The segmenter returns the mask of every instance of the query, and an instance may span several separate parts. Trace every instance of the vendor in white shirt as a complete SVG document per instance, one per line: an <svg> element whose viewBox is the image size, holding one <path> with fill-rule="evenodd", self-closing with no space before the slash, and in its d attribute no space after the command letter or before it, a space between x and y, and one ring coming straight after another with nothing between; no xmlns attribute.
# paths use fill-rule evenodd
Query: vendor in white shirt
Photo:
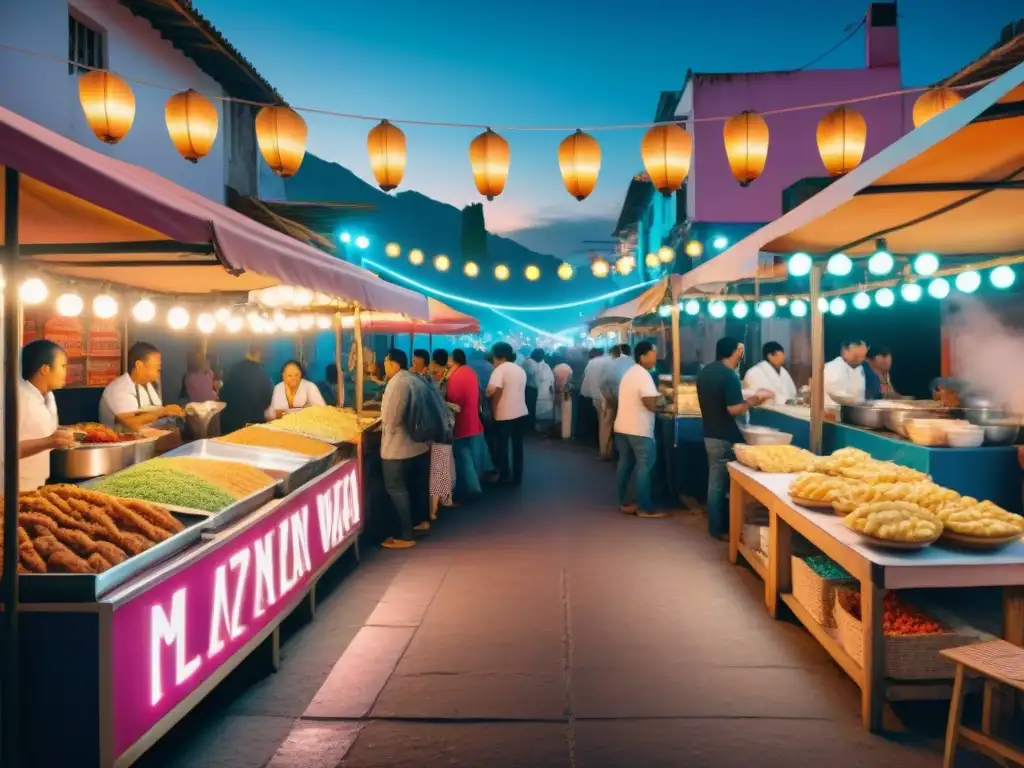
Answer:
<svg viewBox="0 0 1024 768"><path fill-rule="evenodd" d="M184 410L177 405L164 406L156 385L160 382L162 366L160 352L152 345L145 342L135 342L127 353L127 371L107 385L102 395L99 408L99 420L111 429L120 424L134 431L167 417L184 418Z"/></svg>
<svg viewBox="0 0 1024 768"><path fill-rule="evenodd" d="M19 427L19 487L22 492L36 489L45 484L50 473L50 453L52 449L71 445L74 441L72 433L58 428L58 417L53 391L64 386L67 372L67 357L63 349L52 341L41 339L26 344L21 352L22 380L19 385L18 415Z"/></svg>
<svg viewBox="0 0 1024 768"><path fill-rule="evenodd" d="M281 417L290 410L303 408L309 406L322 406L326 405L325 401L317 386L312 382L305 378L305 372L301 363L295 360L288 360L282 368L282 381L275 386L270 406L267 410L265 415L270 420Z"/></svg>
<svg viewBox="0 0 1024 768"><path fill-rule="evenodd" d="M754 391L764 390L772 393L772 397L765 401L781 405L796 399L797 389L788 371L783 367L785 360L785 354L783 346L775 341L768 341L762 348L762 361L749 369L744 377L743 384L743 389Z"/></svg>
<svg viewBox="0 0 1024 768"><path fill-rule="evenodd" d="M840 402L862 402L865 397L865 377L862 366L867 354L867 346L864 341L852 340L842 342L839 356L824 365L824 390L826 407L834 407Z"/></svg>

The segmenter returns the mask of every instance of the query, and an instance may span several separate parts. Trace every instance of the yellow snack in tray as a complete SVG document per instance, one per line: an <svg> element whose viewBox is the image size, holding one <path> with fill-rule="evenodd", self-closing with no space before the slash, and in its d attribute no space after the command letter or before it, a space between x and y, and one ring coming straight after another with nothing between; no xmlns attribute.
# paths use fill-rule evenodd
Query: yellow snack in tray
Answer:
<svg viewBox="0 0 1024 768"><path fill-rule="evenodd" d="M844 467L839 470L840 475L873 484L878 483L908 483L928 480L928 476L918 471L891 462L872 460L855 465Z"/></svg>
<svg viewBox="0 0 1024 768"><path fill-rule="evenodd" d="M358 419L354 413L345 412L330 406L311 406L298 411L288 413L276 421L271 422L272 426L285 430L314 436L332 443L353 441L357 439L361 431Z"/></svg>
<svg viewBox="0 0 1024 768"><path fill-rule="evenodd" d="M771 473L791 473L805 471L816 456L808 451L791 445L748 445L741 449L756 462L760 471Z"/></svg>
<svg viewBox="0 0 1024 768"><path fill-rule="evenodd" d="M222 489L237 500L244 498L277 482L271 476L259 469L244 463L214 459L203 459L188 457L162 457L152 461L164 467L173 467L205 480Z"/></svg>
<svg viewBox="0 0 1024 768"><path fill-rule="evenodd" d="M937 511L937 515L950 532L966 536L981 538L1002 538L1017 535L1024 536L1024 517L1007 511L989 501L980 502L970 497L963 497L958 500L940 507Z"/></svg>
<svg viewBox="0 0 1024 768"><path fill-rule="evenodd" d="M939 507L959 498L959 494L930 482L906 483L894 483L863 484L852 488L850 493L845 494L833 500L833 508L837 513L848 514L861 505L878 501L903 501L916 504L935 514Z"/></svg>
<svg viewBox="0 0 1024 768"><path fill-rule="evenodd" d="M808 469L813 472L832 475L839 475L842 469L859 465L872 460L870 455L860 449L852 448L842 448L825 457L821 457L812 462Z"/></svg>
<svg viewBox="0 0 1024 768"><path fill-rule="evenodd" d="M795 478L789 486L790 496L798 500L803 499L809 501L831 502L849 492L850 486L860 484L840 477L836 477L815 473L804 473Z"/></svg>
<svg viewBox="0 0 1024 768"><path fill-rule="evenodd" d="M920 506L909 502L899 501L878 501L859 506L850 514L844 518L844 522L851 530L876 538L900 542L922 542L935 540L942 532L943 524L939 517Z"/></svg>
<svg viewBox="0 0 1024 768"><path fill-rule="evenodd" d="M219 442L249 446L284 450L309 456L322 456L333 449L330 445L321 441L296 434L275 430L266 429L258 426L248 426L224 436L214 438Z"/></svg>

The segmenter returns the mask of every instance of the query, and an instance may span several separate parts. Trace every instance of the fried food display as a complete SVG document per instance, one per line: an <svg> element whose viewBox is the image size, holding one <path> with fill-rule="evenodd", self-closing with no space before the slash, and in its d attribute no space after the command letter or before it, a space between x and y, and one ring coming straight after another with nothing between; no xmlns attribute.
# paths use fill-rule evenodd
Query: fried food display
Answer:
<svg viewBox="0 0 1024 768"><path fill-rule="evenodd" d="M817 457L810 452L792 445L745 445L736 449L738 458L742 450L744 463L755 465L758 470L769 473L792 473L806 471Z"/></svg>
<svg viewBox="0 0 1024 768"><path fill-rule="evenodd" d="M804 473L796 477L789 486L789 494L797 501L801 500L817 502L832 502L850 492L852 487L859 487L859 483L844 478L815 473Z"/></svg>
<svg viewBox="0 0 1024 768"><path fill-rule="evenodd" d="M970 497L963 497L939 508L936 514L942 521L945 529L953 533L974 538L991 539L1010 537L1015 535L1024 537L1024 517L1010 512L989 501L980 502Z"/></svg>
<svg viewBox="0 0 1024 768"><path fill-rule="evenodd" d="M809 471L821 474L840 475L842 469L855 466L872 460L870 455L863 451L853 448L841 448L830 455L818 458L808 467Z"/></svg>
<svg viewBox="0 0 1024 768"><path fill-rule="evenodd" d="M890 462L871 460L851 466L842 467L839 471L840 475L872 484L879 483L910 483L928 480L928 476L916 470Z"/></svg>
<svg viewBox="0 0 1024 768"><path fill-rule="evenodd" d="M331 443L356 441L362 430L356 415L330 406L310 406L299 411L288 413L270 424L276 428L318 438Z"/></svg>
<svg viewBox="0 0 1024 768"><path fill-rule="evenodd" d="M956 492L937 485L931 482L917 482L915 483L883 483L873 484L863 483L849 488L849 492L839 495L833 499L833 509L840 514L848 514L859 506L878 501L904 501L916 504L934 513L942 506L960 498Z"/></svg>
<svg viewBox="0 0 1024 768"><path fill-rule="evenodd" d="M332 446L322 441L296 434L254 426L249 426L215 439L215 441L233 444L289 451L312 457L320 457L332 451Z"/></svg>
<svg viewBox="0 0 1024 768"><path fill-rule="evenodd" d="M152 504L129 502L105 494L71 485L51 485L32 492L19 495L18 531L19 571L26 573L102 573L184 529L183 525L165 510Z"/></svg>
<svg viewBox="0 0 1024 768"><path fill-rule="evenodd" d="M138 439L138 434L119 433L100 423L88 422L83 422L66 427L67 430L86 435L80 442L88 444L109 444L132 441Z"/></svg>
<svg viewBox="0 0 1024 768"><path fill-rule="evenodd" d="M942 531L943 524L939 517L921 506L908 502L883 500L862 505L858 507L844 519L845 524L852 530L871 537L897 542L912 543L931 542L938 538Z"/></svg>

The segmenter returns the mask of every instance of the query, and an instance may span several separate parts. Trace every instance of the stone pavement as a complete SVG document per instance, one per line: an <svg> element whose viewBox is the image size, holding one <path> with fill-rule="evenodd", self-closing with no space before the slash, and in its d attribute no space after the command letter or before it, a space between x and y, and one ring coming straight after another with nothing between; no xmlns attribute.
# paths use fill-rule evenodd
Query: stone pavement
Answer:
<svg viewBox="0 0 1024 768"><path fill-rule="evenodd" d="M493 491L476 507L442 512L442 521L430 538L409 552L374 552L326 594L316 621L299 629L284 646L281 671L252 683L257 665L242 670L141 761L142 766L225 768L398 768L436 765L505 767L738 766L827 763L831 766L939 766L945 709L939 705L929 716L930 734L870 736L860 729L858 691L801 627L769 619L763 606L763 585L750 571L727 564L725 545L709 539L694 516L646 521L619 514L614 497L614 469L577 447L533 441L527 445L526 483L521 489ZM958 765L975 764L968 755Z"/></svg>

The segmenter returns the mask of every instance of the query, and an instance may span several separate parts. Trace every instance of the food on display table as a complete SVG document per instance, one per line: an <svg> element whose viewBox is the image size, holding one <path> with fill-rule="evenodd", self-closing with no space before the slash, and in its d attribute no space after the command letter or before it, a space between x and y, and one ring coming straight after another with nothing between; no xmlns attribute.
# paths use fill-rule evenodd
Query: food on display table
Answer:
<svg viewBox="0 0 1024 768"><path fill-rule="evenodd" d="M847 495L850 491L850 486L859 484L846 478L830 476L816 473L805 473L797 476L791 483L789 489L790 496L798 503L805 502L831 506L836 499Z"/></svg>
<svg viewBox="0 0 1024 768"><path fill-rule="evenodd" d="M922 472L887 461L872 460L852 466L843 467L839 472L842 476L872 484L881 483L909 483L928 480L928 476Z"/></svg>
<svg viewBox="0 0 1024 768"><path fill-rule="evenodd" d="M853 531L877 539L907 543L930 543L939 537L943 528L943 523L937 515L918 505L908 502L883 500L859 506L845 518L845 524Z"/></svg>
<svg viewBox="0 0 1024 768"><path fill-rule="evenodd" d="M20 562L19 573L101 573L183 530L185 526L162 507L143 502L121 499L93 490L63 484L47 486L19 495L18 532Z"/></svg>
<svg viewBox="0 0 1024 768"><path fill-rule="evenodd" d="M815 460L808 469L812 472L831 475L840 475L842 469L855 466L872 460L868 453L854 448L842 448L829 455Z"/></svg>
<svg viewBox="0 0 1024 768"><path fill-rule="evenodd" d="M353 441L357 439L362 430L356 414L343 411L330 406L310 406L298 411L290 412L270 424L280 429L320 438L332 443Z"/></svg>
<svg viewBox="0 0 1024 768"><path fill-rule="evenodd" d="M894 483L862 484L850 487L848 493L841 495L833 500L833 509L840 514L848 514L859 506L878 501L904 501L914 503L935 514L940 507L961 498L956 492L931 482L918 482L916 483Z"/></svg>
<svg viewBox="0 0 1024 768"><path fill-rule="evenodd" d="M204 459L184 457L165 457L153 460L157 464L178 469L203 479L226 491L236 500L241 499L268 487L276 482L269 474L255 467L239 462L215 459Z"/></svg>
<svg viewBox="0 0 1024 768"><path fill-rule="evenodd" d="M944 627L925 614L902 601L894 592L887 592L883 598L883 633L887 636L898 636L936 634L945 633ZM841 591L838 596L844 609L857 620L861 621L861 597L858 592L848 591Z"/></svg>
<svg viewBox="0 0 1024 768"><path fill-rule="evenodd" d="M97 490L125 498L136 499L217 513L233 504L236 500L230 493L215 484L177 467L162 463L166 459L154 459L134 466L98 481L95 486Z"/></svg>
<svg viewBox="0 0 1024 768"><path fill-rule="evenodd" d="M774 473L791 473L805 471L817 457L808 451L791 445L736 445L737 457L744 463L763 472Z"/></svg>
<svg viewBox="0 0 1024 768"><path fill-rule="evenodd" d="M970 497L963 497L955 501L939 508L937 514L944 526L945 530L958 535L982 539L997 539L1007 537L1024 536L1024 517L1007 511L989 501L980 502Z"/></svg>
<svg viewBox="0 0 1024 768"><path fill-rule="evenodd" d="M697 414L698 416L701 412L695 385L680 385L677 391L676 402L677 413Z"/></svg>
<svg viewBox="0 0 1024 768"><path fill-rule="evenodd" d="M304 436L276 430L267 429L256 426L250 426L214 439L219 442L289 451L315 457L323 456L331 450L331 446L323 442Z"/></svg>
<svg viewBox="0 0 1024 768"><path fill-rule="evenodd" d="M87 444L109 444L132 441L138 439L138 435L131 433L118 433L101 423L85 422L66 427L67 430L76 433L81 433L85 435L81 442Z"/></svg>

